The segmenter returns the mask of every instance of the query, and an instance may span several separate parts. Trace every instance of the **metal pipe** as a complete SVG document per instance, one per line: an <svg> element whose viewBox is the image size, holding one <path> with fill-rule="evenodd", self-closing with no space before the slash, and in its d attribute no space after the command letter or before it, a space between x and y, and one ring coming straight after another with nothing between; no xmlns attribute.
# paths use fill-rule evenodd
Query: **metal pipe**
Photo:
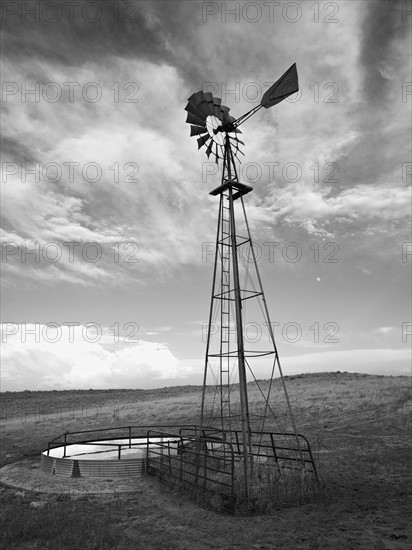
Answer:
<svg viewBox="0 0 412 550"><path fill-rule="evenodd" d="M239 126L249 118L255 113L262 107L262 104L259 104L259 105L253 108L249 111L243 115L233 122L233 125L235 128Z"/></svg>
<svg viewBox="0 0 412 550"><path fill-rule="evenodd" d="M240 401L242 420L242 433L243 439L242 443L243 451L245 496L247 500L249 495L248 485L249 467L252 468L252 449L250 433L251 432L249 415L245 361L242 318L242 308L238 264L237 251L236 230L234 209L233 190L230 185L229 190L230 235L231 239L233 272L235 301L238 361ZM229 178L231 180L231 170L230 143L228 137L226 139L225 153L228 159L227 166Z"/></svg>

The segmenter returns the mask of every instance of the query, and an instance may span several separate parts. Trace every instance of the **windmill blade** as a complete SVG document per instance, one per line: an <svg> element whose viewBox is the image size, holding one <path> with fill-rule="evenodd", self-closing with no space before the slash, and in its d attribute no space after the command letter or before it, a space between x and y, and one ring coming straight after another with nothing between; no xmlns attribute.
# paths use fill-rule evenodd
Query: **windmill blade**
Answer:
<svg viewBox="0 0 412 550"><path fill-rule="evenodd" d="M234 157L239 164L241 163L241 159L238 157L237 152L236 150L234 153Z"/></svg>
<svg viewBox="0 0 412 550"><path fill-rule="evenodd" d="M194 124L198 126L202 126L206 127L206 124L204 120L200 118L189 112L188 111L186 122L190 124Z"/></svg>
<svg viewBox="0 0 412 550"><path fill-rule="evenodd" d="M199 150L209 139L211 139L208 133L207 134L197 139L198 147Z"/></svg>
<svg viewBox="0 0 412 550"><path fill-rule="evenodd" d="M220 106L215 103L214 106L214 116L215 116L221 120L222 116L222 112Z"/></svg>
<svg viewBox="0 0 412 550"><path fill-rule="evenodd" d="M208 132L206 128L205 127L197 126L191 126L191 131L190 136L193 137L191 136L201 135L207 133L208 135Z"/></svg>
<svg viewBox="0 0 412 550"><path fill-rule="evenodd" d="M241 143L244 147L245 145L245 143L241 140L236 137L238 136L228 136L232 139L236 140L236 144L239 143Z"/></svg>
<svg viewBox="0 0 412 550"><path fill-rule="evenodd" d="M215 97L214 100L214 115L220 119L221 115L221 107L220 109L221 103L221 98Z"/></svg>
<svg viewBox="0 0 412 550"><path fill-rule="evenodd" d="M204 94L202 90L199 91L194 93L189 97L187 101L192 103L196 105L200 103L204 98Z"/></svg>
<svg viewBox="0 0 412 550"><path fill-rule="evenodd" d="M209 159L211 153L212 153L213 140L211 140L207 147L206 154Z"/></svg>
<svg viewBox="0 0 412 550"><path fill-rule="evenodd" d="M230 109L226 107L224 110L223 107L220 108L224 111L222 117L222 121L227 124L233 123L236 119L230 115L229 114Z"/></svg>
<svg viewBox="0 0 412 550"><path fill-rule="evenodd" d="M218 163L218 161L220 157L219 156L218 150L219 146L220 145L216 144L216 149L215 154L216 158L215 161L217 165Z"/></svg>
<svg viewBox="0 0 412 550"><path fill-rule="evenodd" d="M199 109L197 104L195 104L191 101L189 101L185 108L185 110L199 118L203 120L204 120L205 117L202 111L200 110Z"/></svg>
<svg viewBox="0 0 412 550"><path fill-rule="evenodd" d="M230 144L232 145L233 144L237 146L237 148L239 143L245 146L245 143L241 140L235 135L233 136L229 135L229 139L234 141L235 142Z"/></svg>
<svg viewBox="0 0 412 550"><path fill-rule="evenodd" d="M234 148L236 152L240 152L244 157L245 155L242 150L238 147L234 145L233 144L233 148Z"/></svg>
<svg viewBox="0 0 412 550"><path fill-rule="evenodd" d="M232 150L233 152L234 150L234 155L239 159L238 155L236 155L240 152L244 157L245 155L238 145L240 143L245 144L240 140L238 140L236 136L230 136L229 134L229 139L232 140L230 143Z"/></svg>
<svg viewBox="0 0 412 550"><path fill-rule="evenodd" d="M213 159L216 164L218 164L218 159L216 157L216 152L215 154L212 150L212 153Z"/></svg>
<svg viewBox="0 0 412 550"><path fill-rule="evenodd" d="M212 102L213 104L214 100L213 95L209 92L204 92L204 98L208 103Z"/></svg>
<svg viewBox="0 0 412 550"><path fill-rule="evenodd" d="M261 105L266 108L276 105L291 95L297 92L299 89L298 77L296 63L294 63L264 94L261 101Z"/></svg>
<svg viewBox="0 0 412 550"><path fill-rule="evenodd" d="M240 152L244 157L245 155L241 149L236 146L233 145L233 148L235 152L236 153L234 153L236 157L237 155L237 153Z"/></svg>
<svg viewBox="0 0 412 550"><path fill-rule="evenodd" d="M207 116L214 114L214 109L213 105L209 104L208 102L204 101L197 106L197 111L200 112L203 117L203 118L207 118Z"/></svg>
<svg viewBox="0 0 412 550"><path fill-rule="evenodd" d="M215 115L215 106L213 102L212 100L212 102L208 102L205 104L207 107L208 111L208 115Z"/></svg>
<svg viewBox="0 0 412 550"><path fill-rule="evenodd" d="M221 107L221 113L219 117L223 124L227 122L227 113L228 113L230 109L226 107L222 106Z"/></svg>
<svg viewBox="0 0 412 550"><path fill-rule="evenodd" d="M212 142L212 146L211 153L214 157L215 163L218 164L219 159L223 159L223 156L220 156L219 153L219 148L220 146L214 142ZM215 149L213 151L213 145L215 145Z"/></svg>

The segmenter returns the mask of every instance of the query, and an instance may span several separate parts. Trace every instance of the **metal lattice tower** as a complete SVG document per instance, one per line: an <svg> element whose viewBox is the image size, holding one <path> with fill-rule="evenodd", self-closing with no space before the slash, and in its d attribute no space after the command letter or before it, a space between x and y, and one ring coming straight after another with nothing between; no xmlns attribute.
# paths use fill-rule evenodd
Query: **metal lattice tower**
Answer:
<svg viewBox="0 0 412 550"><path fill-rule="evenodd" d="M265 94L259 105L238 119L229 116L229 109L221 104L221 100L201 91L194 94L188 99L187 112L187 122L191 124L191 136L198 136L198 148L205 146L207 156L214 155L216 162L222 161L222 176L221 185L212 191L211 195L220 197L211 301L208 328L201 409L201 433L215 431L227 440L236 437L238 444L240 432L240 456L244 469L245 491L247 495L248 477L252 474L254 449L266 428L275 429L283 433L291 429L296 435L296 428L284 380L258 266L258 261L252 241L243 198L252 188L239 181L235 161L240 151L239 126L262 107L271 107L298 90L296 64L289 69ZM252 339L247 331L251 323L257 334Z"/></svg>
<svg viewBox="0 0 412 550"><path fill-rule="evenodd" d="M252 449L255 442L251 434L262 433L267 426L286 432L287 428L296 429L278 354L250 231L243 198L252 188L239 182L230 143L227 137L224 158L224 166L221 185L210 194L220 196L218 223L208 335L206 349L205 368L201 412L201 428L219 430L229 435L237 430L242 432L244 466L247 471L252 468ZM279 412L279 402L271 401L274 377L279 377L283 391L283 402ZM253 309L253 323L260 329L258 342L247 337L246 328ZM248 382L253 384L255 396L251 403L248 393Z"/></svg>

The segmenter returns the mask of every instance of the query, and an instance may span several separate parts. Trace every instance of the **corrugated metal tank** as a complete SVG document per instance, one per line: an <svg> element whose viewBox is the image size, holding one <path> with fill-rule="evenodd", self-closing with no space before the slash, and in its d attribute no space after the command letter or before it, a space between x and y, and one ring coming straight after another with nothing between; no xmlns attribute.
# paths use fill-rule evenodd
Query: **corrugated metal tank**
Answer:
<svg viewBox="0 0 412 550"><path fill-rule="evenodd" d="M89 460L73 459L52 457L42 453L41 458L41 468L44 473L73 477L104 478L132 477L141 476L144 471L144 459L140 458L113 460Z"/></svg>

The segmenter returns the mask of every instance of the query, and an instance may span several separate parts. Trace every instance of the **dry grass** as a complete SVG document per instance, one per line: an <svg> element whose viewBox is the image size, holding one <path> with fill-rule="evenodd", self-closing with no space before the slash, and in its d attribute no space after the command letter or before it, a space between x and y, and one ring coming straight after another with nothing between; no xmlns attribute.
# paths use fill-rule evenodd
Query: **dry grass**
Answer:
<svg viewBox="0 0 412 550"><path fill-rule="evenodd" d="M1 537L2 547L7 549L31 547L31 543L36 542L38 548L54 550L78 549L93 550L109 550L121 548L116 527L112 524L109 508L102 503L92 498L79 501L66 501L56 499L45 507L34 509L30 507L29 498L17 501L10 492L1 494L1 514L2 532Z"/></svg>
<svg viewBox="0 0 412 550"><path fill-rule="evenodd" d="M119 548L189 550L249 550L253 548L292 550L345 550L349 549L376 550L406 550L412 546L409 517L411 512L410 450L411 410L410 379L406 377L386 377L331 373L291 377L287 382L299 430L309 437L324 484L318 498L300 506L277 510L260 517L237 517L221 516L198 507L150 478L145 478L136 494L111 497L89 497L82 500L26 493L25 497L16 497L13 489L1 488L2 547L14 549L81 549ZM148 391L23 392L2 394L2 413L0 458L2 465L39 453L49 440L66 431L132 424L165 423L197 423L201 388L185 387ZM277 480L268 478L263 470L256 472L258 498L257 505L268 484L276 484ZM37 510L30 507L30 501L39 499L47 502L46 508ZM297 477L292 483L302 483ZM253 386L249 392L253 400Z"/></svg>
<svg viewBox="0 0 412 550"><path fill-rule="evenodd" d="M244 470L240 467L236 477L236 492L239 496L236 503L236 512L240 514L264 514L289 507L302 505L313 501L319 496L319 486L313 474L299 469L278 469L272 464L256 464L249 480L249 495L247 499L244 493Z"/></svg>

